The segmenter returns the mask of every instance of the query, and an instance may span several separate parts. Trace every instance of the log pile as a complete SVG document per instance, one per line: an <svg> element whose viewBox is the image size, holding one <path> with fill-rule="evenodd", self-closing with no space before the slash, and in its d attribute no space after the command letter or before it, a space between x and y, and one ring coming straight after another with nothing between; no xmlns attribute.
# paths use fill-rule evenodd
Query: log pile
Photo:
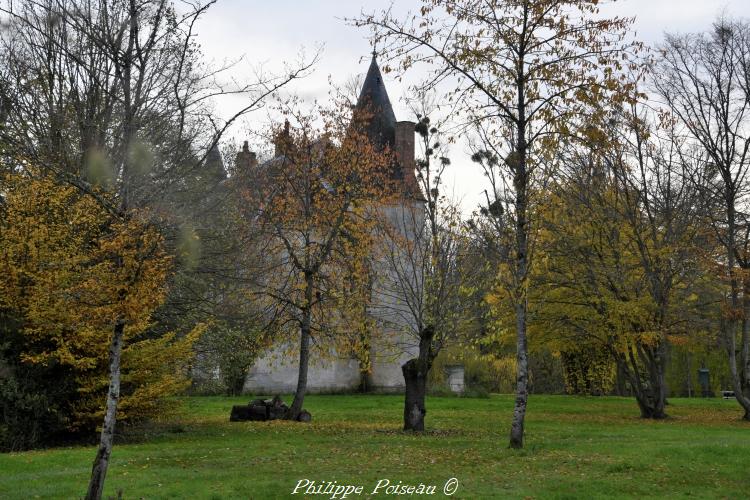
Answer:
<svg viewBox="0 0 750 500"><path fill-rule="evenodd" d="M245 421L266 421L271 420L284 419L289 408L278 395L271 399L256 399L245 405L237 405L232 407L230 418L230 422ZM310 422L312 417L308 411L303 409L298 416L297 421L304 422Z"/></svg>

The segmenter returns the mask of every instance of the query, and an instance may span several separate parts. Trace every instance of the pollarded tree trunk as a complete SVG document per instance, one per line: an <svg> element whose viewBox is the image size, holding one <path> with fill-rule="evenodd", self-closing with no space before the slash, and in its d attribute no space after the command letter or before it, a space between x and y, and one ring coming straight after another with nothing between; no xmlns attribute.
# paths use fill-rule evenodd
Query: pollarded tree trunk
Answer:
<svg viewBox="0 0 750 500"><path fill-rule="evenodd" d="M424 418L426 413L425 400L426 395L427 369L420 362L419 358L415 358L406 362L402 367L402 371L405 382L404 426L404 431L424 431Z"/></svg>
<svg viewBox="0 0 750 500"><path fill-rule="evenodd" d="M85 500L101 500L109 461L113 445L117 406L120 394L120 372L124 325L124 321L117 321L113 331L110 347L110 382L106 405L105 416L101 434L99 448L93 464L91 478Z"/></svg>
<svg viewBox="0 0 750 500"><path fill-rule="evenodd" d="M404 426L404 431L424 431L424 419L426 412L425 404L428 374L434 360L435 352L432 345L435 332L434 327L428 326L420 331L419 353L417 358L413 358L402 365L402 371L405 383Z"/></svg>

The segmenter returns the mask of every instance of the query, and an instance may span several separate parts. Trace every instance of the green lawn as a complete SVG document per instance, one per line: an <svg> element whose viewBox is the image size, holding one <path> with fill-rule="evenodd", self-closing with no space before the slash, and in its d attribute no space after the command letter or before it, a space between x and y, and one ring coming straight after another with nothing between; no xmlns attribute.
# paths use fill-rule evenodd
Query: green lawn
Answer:
<svg viewBox="0 0 750 500"><path fill-rule="evenodd" d="M591 398L556 396L531 396L528 410L526 449L517 452L506 448L512 401L511 396L494 396L490 399L428 398L427 435L411 435L400 432L401 398L397 396L308 396L305 407L313 413L313 423L267 422L228 423L230 405L247 402L250 398L186 397L180 418L155 427L137 443L116 445L107 480L106 497L122 490L123 498L287 498L300 479L362 485L364 494L347 498L368 498L380 478L392 483L437 485L437 493L430 498L443 498L442 489L448 479L456 477L459 487L453 498L592 498L633 497L750 498L750 425L739 420L741 414L735 401L672 399L667 421L657 422L639 420L635 401L625 398ZM94 447L76 447L0 455L0 498L77 498L85 492ZM381 498L420 498L416 496L377 495ZM321 495L306 498L331 498Z"/></svg>

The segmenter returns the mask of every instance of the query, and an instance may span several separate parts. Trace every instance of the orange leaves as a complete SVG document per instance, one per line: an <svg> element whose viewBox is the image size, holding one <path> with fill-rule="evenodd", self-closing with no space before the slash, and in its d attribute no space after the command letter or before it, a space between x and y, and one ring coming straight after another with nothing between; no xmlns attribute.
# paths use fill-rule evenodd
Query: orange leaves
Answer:
<svg viewBox="0 0 750 500"><path fill-rule="evenodd" d="M349 322L349 333L363 322L351 318L362 316L368 299L365 292L369 269L366 261L371 248L372 222L370 208L392 194L390 175L393 160L389 152L378 151L364 132L367 117L356 114L351 121L338 110L321 109L316 116L300 116L290 111L297 121L277 134L277 156L260 167L258 199L249 200L248 206L259 207L256 214L247 218L257 225L250 229L263 233L267 250L265 268L272 269L262 282L268 306L277 311L284 330L298 327L304 318L313 323L313 330L330 334Z"/></svg>

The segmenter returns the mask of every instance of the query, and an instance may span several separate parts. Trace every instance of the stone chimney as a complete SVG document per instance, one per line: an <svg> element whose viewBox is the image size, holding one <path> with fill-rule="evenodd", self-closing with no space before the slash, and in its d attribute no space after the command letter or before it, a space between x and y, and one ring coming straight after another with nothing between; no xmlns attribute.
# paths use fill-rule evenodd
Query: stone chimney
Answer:
<svg viewBox="0 0 750 500"><path fill-rule="evenodd" d="M402 181L405 194L412 197L421 197L420 192L415 173L416 164L415 161L415 123L410 121L398 121L395 127L395 139L394 150L398 164L396 175L397 179Z"/></svg>
<svg viewBox="0 0 750 500"><path fill-rule="evenodd" d="M243 146L241 151L237 153L235 161L236 167L236 171L239 173L247 173L257 167L258 163L256 153L249 150L248 141L244 141Z"/></svg>

